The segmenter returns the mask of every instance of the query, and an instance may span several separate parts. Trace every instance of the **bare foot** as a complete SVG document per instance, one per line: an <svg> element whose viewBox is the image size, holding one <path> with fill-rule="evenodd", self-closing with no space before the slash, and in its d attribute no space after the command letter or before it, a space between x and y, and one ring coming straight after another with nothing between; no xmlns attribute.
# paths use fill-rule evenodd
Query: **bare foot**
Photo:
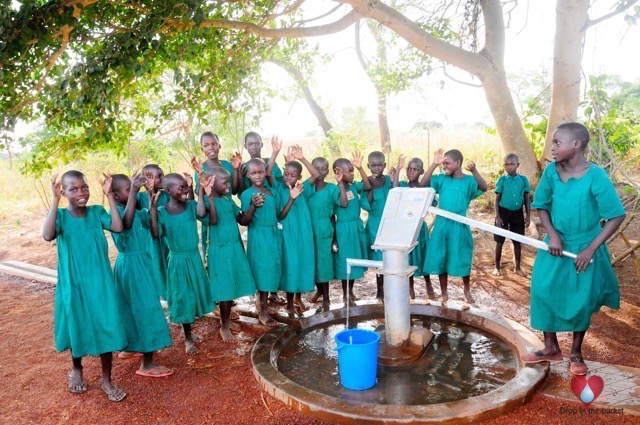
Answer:
<svg viewBox="0 0 640 425"><path fill-rule="evenodd" d="M259 316L259 322L266 326L273 327L278 326L278 322L277 322L267 313L261 313Z"/></svg>
<svg viewBox="0 0 640 425"><path fill-rule="evenodd" d="M196 347L195 342L192 340L185 340L185 351L187 355L195 355L198 351Z"/></svg>
<svg viewBox="0 0 640 425"><path fill-rule="evenodd" d="M470 309L470 305L466 303L465 302L462 306L462 310L465 311Z"/></svg>
<svg viewBox="0 0 640 425"><path fill-rule="evenodd" d="M237 341L237 337L231 333L230 328L226 326L221 326L220 331L220 335L223 341L226 342L233 342Z"/></svg>
<svg viewBox="0 0 640 425"><path fill-rule="evenodd" d="M434 300L436 299L436 295L431 285L429 284L426 289L427 289L427 294L428 298Z"/></svg>
<svg viewBox="0 0 640 425"><path fill-rule="evenodd" d="M413 287L410 287L410 299L414 300L416 296L415 295L415 291Z"/></svg>
<svg viewBox="0 0 640 425"><path fill-rule="evenodd" d="M308 310L308 308L304 303L302 299L297 297L295 298L294 299L294 303L301 313Z"/></svg>
<svg viewBox="0 0 640 425"><path fill-rule="evenodd" d="M358 296L357 298L356 295L352 292L350 292L349 296L352 301L354 301L354 302L359 300Z"/></svg>
<svg viewBox="0 0 640 425"><path fill-rule="evenodd" d="M295 317L295 316L297 313L296 307L294 306L290 306L289 308L288 306L286 310L289 317Z"/></svg>
<svg viewBox="0 0 640 425"><path fill-rule="evenodd" d="M475 301L471 295L470 291L465 291L464 294L465 298L469 304L474 304L475 302Z"/></svg>
<svg viewBox="0 0 640 425"><path fill-rule="evenodd" d="M448 308L448 296L447 294L443 294L441 298L441 303L444 308Z"/></svg>
<svg viewBox="0 0 640 425"><path fill-rule="evenodd" d="M323 302L322 306L323 312L327 312L330 311L330 304L328 300L323 300Z"/></svg>
<svg viewBox="0 0 640 425"><path fill-rule="evenodd" d="M241 326L237 323L231 322L229 325L230 329L237 332L242 330Z"/></svg>
<svg viewBox="0 0 640 425"><path fill-rule="evenodd" d="M317 303L322 296L322 295L319 291L315 291L317 292L309 299L309 302L313 303Z"/></svg>
<svg viewBox="0 0 640 425"><path fill-rule="evenodd" d="M194 342L200 342L204 341L204 337L198 334L192 333L192 338Z"/></svg>
<svg viewBox="0 0 640 425"><path fill-rule="evenodd" d="M350 307L354 307L357 306L357 305L354 299L352 298L350 298L348 302L348 303ZM347 304L347 300L345 299L343 299L344 305L346 308Z"/></svg>
<svg viewBox="0 0 640 425"><path fill-rule="evenodd" d="M522 270L521 268L516 268L515 271L515 273L522 277L526 277L526 275Z"/></svg>
<svg viewBox="0 0 640 425"><path fill-rule="evenodd" d="M496 268L495 267L492 273L493 276L501 276L501 272L500 269Z"/></svg>

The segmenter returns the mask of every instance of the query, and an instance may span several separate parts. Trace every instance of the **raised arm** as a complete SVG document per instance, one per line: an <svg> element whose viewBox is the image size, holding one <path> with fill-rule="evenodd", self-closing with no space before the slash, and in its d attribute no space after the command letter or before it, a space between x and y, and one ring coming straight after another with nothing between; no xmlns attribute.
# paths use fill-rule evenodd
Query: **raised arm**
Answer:
<svg viewBox="0 0 640 425"><path fill-rule="evenodd" d="M444 149L435 150L434 159L432 163L426 171L420 183L421 186L430 186L430 181L434 171L437 167L441 165L444 160Z"/></svg>
<svg viewBox="0 0 640 425"><path fill-rule="evenodd" d="M109 230L115 233L121 233L124 227L122 219L117 209L117 203L114 198L111 189L112 181L112 177L108 172L107 174L103 173L104 179L102 183L103 194L104 193L108 200L111 212L111 224Z"/></svg>
<svg viewBox="0 0 640 425"><path fill-rule="evenodd" d="M160 237L158 222L158 212L157 203L159 196L159 190L154 194L149 190L147 191L149 198L149 208L151 227L152 236L156 239Z"/></svg>
<svg viewBox="0 0 640 425"><path fill-rule="evenodd" d="M340 207L345 208L348 206L348 199L347 197L345 185L343 181L343 173L342 169L338 167L335 171L336 175L336 181L340 191Z"/></svg>
<svg viewBox="0 0 640 425"><path fill-rule="evenodd" d="M316 169L304 156L302 148L298 145L294 145L292 148L292 153L294 158L302 163L310 173L310 184L314 184L320 175Z"/></svg>
<svg viewBox="0 0 640 425"><path fill-rule="evenodd" d="M145 176L137 173L132 176L132 183L131 188L125 209L123 217L123 225L124 229L131 229L135 215L137 199L137 195L141 187L145 184L146 180Z"/></svg>
<svg viewBox="0 0 640 425"><path fill-rule="evenodd" d="M231 191L233 195L241 193L244 188L243 183L243 178L241 169L242 163L242 157L239 152L235 151L230 160L231 165L234 171L233 176Z"/></svg>
<svg viewBox="0 0 640 425"><path fill-rule="evenodd" d="M270 185L273 185L275 180L272 174L272 170L275 165L277 157L282 147L282 143L277 136L273 135L271 141L272 149L272 153L268 164L266 168L266 178Z"/></svg>
<svg viewBox="0 0 640 425"><path fill-rule="evenodd" d="M365 171L362 166L362 162L363 158L361 152L354 152L353 157L351 162L354 166L360 173L363 185L363 190L368 191L372 189L372 185Z"/></svg>
<svg viewBox="0 0 640 425"><path fill-rule="evenodd" d="M281 220L285 218L290 210L290 209L294 202L300 195L303 191L302 183L299 180L294 187L289 187L289 194L290 194L288 202L278 216L279 219Z"/></svg>
<svg viewBox="0 0 640 425"><path fill-rule="evenodd" d="M390 172L392 179L392 187L395 187L394 188L399 186L399 178L401 170L404 168L406 160L406 156L402 154L400 154L398 158L398 160L397 167L390 170Z"/></svg>
<svg viewBox="0 0 640 425"><path fill-rule="evenodd" d="M52 201L50 207L49 212L45 219L43 226L42 233L44 240L51 241L56 238L56 224L57 210L62 196L61 181L57 181L57 174L51 178L51 186L53 194Z"/></svg>
<svg viewBox="0 0 640 425"><path fill-rule="evenodd" d="M183 175L186 181L189 188L188 198L189 200L193 200L195 199L193 185L193 177L188 173L184 172Z"/></svg>
<svg viewBox="0 0 640 425"><path fill-rule="evenodd" d="M474 161L469 161L466 167L465 167L467 171L471 172L474 177L475 178L479 188L481 191L485 192L488 190L488 186L486 182L482 176L481 176L476 167L476 165Z"/></svg>

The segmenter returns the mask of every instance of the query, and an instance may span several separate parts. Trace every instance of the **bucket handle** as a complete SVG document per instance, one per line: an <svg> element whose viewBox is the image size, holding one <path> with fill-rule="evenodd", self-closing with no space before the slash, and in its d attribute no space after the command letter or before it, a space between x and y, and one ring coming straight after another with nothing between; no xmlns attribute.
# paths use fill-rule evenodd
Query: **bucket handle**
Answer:
<svg viewBox="0 0 640 425"><path fill-rule="evenodd" d="M336 350L339 351L344 348L345 344L338 342L337 341Z"/></svg>

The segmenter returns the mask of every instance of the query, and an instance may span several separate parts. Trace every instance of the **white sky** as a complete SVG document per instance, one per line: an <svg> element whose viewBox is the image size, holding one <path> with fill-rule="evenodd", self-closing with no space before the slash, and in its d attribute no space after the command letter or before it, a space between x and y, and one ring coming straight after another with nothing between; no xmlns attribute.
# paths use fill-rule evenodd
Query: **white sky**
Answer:
<svg viewBox="0 0 640 425"><path fill-rule="evenodd" d="M456 83L445 76L432 74L429 81L420 85L429 89L418 91L414 90L394 96L389 102L388 111L391 131L402 131L410 129L416 121L433 120L448 124L483 122L493 126L493 120L485 100L483 90ZM349 107L366 106L368 119L376 121L376 100L374 90L357 61L353 47L354 31L351 27L339 34L310 40L319 44L321 51L333 55L331 62L325 66L317 69L313 93L325 108L332 122L336 123L343 109ZM519 3L508 30L505 63L507 73L516 73L520 70L545 68L551 73L555 20L555 0L527 0ZM582 66L587 75L605 73L621 75L625 81L638 81L640 68L638 49L640 28L628 26L623 20L621 14L588 30ZM319 129L317 122L303 99L296 102L273 101L273 111L263 117L261 130L267 134L279 134L286 139L302 136L313 129ZM269 70L272 85L285 93L290 91L294 84L285 72L273 66ZM607 12L615 0L598 0L592 7L590 17L597 17ZM448 71L459 77L464 75L448 66ZM439 84L441 80L445 82L442 89Z"/></svg>

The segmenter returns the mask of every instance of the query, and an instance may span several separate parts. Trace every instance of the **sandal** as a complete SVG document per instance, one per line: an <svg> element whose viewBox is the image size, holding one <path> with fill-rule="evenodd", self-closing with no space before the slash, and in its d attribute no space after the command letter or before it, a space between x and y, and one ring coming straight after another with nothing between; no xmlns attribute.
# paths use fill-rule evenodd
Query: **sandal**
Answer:
<svg viewBox="0 0 640 425"><path fill-rule="evenodd" d="M103 385L101 385L101 389L107 394L109 400L115 402L119 402L125 399L127 395L126 392L117 386L114 385L114 386L112 391L108 391Z"/></svg>
<svg viewBox="0 0 640 425"><path fill-rule="evenodd" d="M582 356L571 356L569 365L570 367L570 371L573 375L580 376L586 375L588 368L583 359Z"/></svg>
<svg viewBox="0 0 640 425"><path fill-rule="evenodd" d="M559 363L563 361L563 357L561 352L556 353L551 355L544 355L542 351L532 352L526 353L521 356L521 360L526 364L534 364L538 363L545 362Z"/></svg>
<svg viewBox="0 0 640 425"><path fill-rule="evenodd" d="M67 388L69 392L75 394L79 394L83 393L87 391L87 386L86 381L82 380L80 383L72 381L72 372L67 373L68 381L68 386Z"/></svg>

